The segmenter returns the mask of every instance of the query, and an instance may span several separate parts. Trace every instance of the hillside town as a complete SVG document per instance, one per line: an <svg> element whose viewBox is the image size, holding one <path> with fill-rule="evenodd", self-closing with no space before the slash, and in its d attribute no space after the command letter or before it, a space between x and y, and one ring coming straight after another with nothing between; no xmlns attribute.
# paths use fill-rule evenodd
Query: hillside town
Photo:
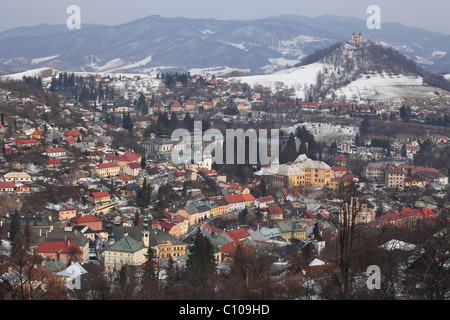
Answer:
<svg viewBox="0 0 450 320"><path fill-rule="evenodd" d="M214 76L162 73L154 75L80 75L56 73L49 78L25 77L21 80L1 83L0 223L2 244L2 261L0 273L0 295L6 299L82 299L133 298L201 299L204 295L232 299L329 299L354 296L385 298L448 298L449 136L448 118L439 116L446 103L419 102L407 105L356 102L349 98L321 99L298 99L288 89L280 87L277 92ZM194 121L201 121L203 129L280 129L279 155L271 165L235 164L216 164L208 157L182 164L172 163L172 153L192 147L171 139L172 130L183 128L193 133ZM205 245L214 259L213 270L207 279L198 275L194 258ZM365 286L367 266L381 264L390 270L382 270L382 290L370 290ZM428 265L437 273L425 279L419 276ZM344 274L347 278L345 286L335 278ZM351 243L340 246L345 235ZM399 252L399 258L393 259L389 253ZM248 146L234 151L246 153ZM210 142L201 141L203 149Z"/></svg>

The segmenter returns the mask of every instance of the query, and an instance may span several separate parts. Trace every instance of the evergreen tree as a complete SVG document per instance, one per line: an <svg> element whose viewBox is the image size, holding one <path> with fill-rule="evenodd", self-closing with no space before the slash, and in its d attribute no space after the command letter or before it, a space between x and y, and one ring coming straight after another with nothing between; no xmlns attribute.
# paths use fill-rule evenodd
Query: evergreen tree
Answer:
<svg viewBox="0 0 450 320"><path fill-rule="evenodd" d="M286 144L286 146L281 155L281 159L280 159L283 163L292 162L294 161L297 155L296 148L295 138L293 134L294 133L291 133Z"/></svg>
<svg viewBox="0 0 450 320"><path fill-rule="evenodd" d="M16 209L15 212L13 216L12 215L10 234L10 240L12 244L21 233L20 216L20 215L18 211Z"/></svg>
<svg viewBox="0 0 450 320"><path fill-rule="evenodd" d="M266 183L264 178L262 178L260 184L261 196L263 197L267 195L267 190Z"/></svg>
<svg viewBox="0 0 450 320"><path fill-rule="evenodd" d="M170 128L175 129L177 126L178 120L175 112L172 112L170 120Z"/></svg>
<svg viewBox="0 0 450 320"><path fill-rule="evenodd" d="M300 155L302 154L306 154L308 153L308 149L305 141L301 141L301 144L300 145L298 154Z"/></svg>
<svg viewBox="0 0 450 320"><path fill-rule="evenodd" d="M359 133L363 136L368 132L368 128L370 125L369 117L367 116L366 115L360 125L360 128Z"/></svg>
<svg viewBox="0 0 450 320"><path fill-rule="evenodd" d="M407 155L406 145L404 143L401 148L401 156L406 157Z"/></svg>
<svg viewBox="0 0 450 320"><path fill-rule="evenodd" d="M186 264L186 273L187 279L192 286L192 292L194 297L202 299L211 297L212 291L211 280L216 271L216 267L213 247L209 239L201 234L200 229L197 229L194 237L193 246L188 257Z"/></svg>

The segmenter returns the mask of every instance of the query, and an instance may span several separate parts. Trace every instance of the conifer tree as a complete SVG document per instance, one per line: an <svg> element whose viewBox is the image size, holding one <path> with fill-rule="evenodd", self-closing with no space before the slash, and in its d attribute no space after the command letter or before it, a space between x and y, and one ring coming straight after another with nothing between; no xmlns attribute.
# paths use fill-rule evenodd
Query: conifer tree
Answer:
<svg viewBox="0 0 450 320"><path fill-rule="evenodd" d="M191 283L193 289L192 292L196 298L206 298L210 297L211 291L211 281L212 277L215 273L216 269L213 247L209 239L201 234L200 229L197 229L194 237L193 246L188 257L186 264L186 273L188 281Z"/></svg>

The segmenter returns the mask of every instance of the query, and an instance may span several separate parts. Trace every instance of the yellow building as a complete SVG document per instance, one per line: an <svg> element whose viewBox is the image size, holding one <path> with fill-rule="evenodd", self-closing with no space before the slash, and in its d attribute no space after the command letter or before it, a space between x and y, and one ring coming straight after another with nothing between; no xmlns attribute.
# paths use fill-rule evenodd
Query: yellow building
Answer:
<svg viewBox="0 0 450 320"><path fill-rule="evenodd" d="M108 163L101 163L97 165L94 169L94 174L98 177L103 178L107 177L118 176L120 173L120 166L115 163L112 162Z"/></svg>
<svg viewBox="0 0 450 320"><path fill-rule="evenodd" d="M156 256L160 259L164 259L166 260L172 257L177 257L186 254L186 244L182 242L168 233L165 232L158 229L150 229L146 230L143 230L143 234L142 236L143 242L146 247L150 246L154 251Z"/></svg>
<svg viewBox="0 0 450 320"><path fill-rule="evenodd" d="M146 257L147 249L142 242L134 239L126 234L125 234L123 238L113 244L105 250L105 254L104 263L106 271L111 272L119 269L124 265L140 266L146 261Z"/></svg>
<svg viewBox="0 0 450 320"><path fill-rule="evenodd" d="M317 161L310 159L305 155L299 155L293 163L286 164L270 167L265 175L272 175L272 186L277 189L290 188L301 190L308 186L315 188L322 188L330 184L331 178L331 167L321 161Z"/></svg>
<svg viewBox="0 0 450 320"><path fill-rule="evenodd" d="M281 221L277 223L278 230L279 229L280 230L284 239L289 240L293 239L302 240L302 241L306 239L306 230L300 227L296 222L292 221Z"/></svg>

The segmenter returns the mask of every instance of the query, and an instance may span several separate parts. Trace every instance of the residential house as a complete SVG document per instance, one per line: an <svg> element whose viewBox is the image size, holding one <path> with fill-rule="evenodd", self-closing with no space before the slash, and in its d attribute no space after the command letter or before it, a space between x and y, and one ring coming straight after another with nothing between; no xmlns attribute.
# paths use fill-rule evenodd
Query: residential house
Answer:
<svg viewBox="0 0 450 320"><path fill-rule="evenodd" d="M366 178L371 181L376 183L380 183L380 184L385 182L385 172L386 166L384 163L376 162L371 162L365 167L364 172L365 178Z"/></svg>
<svg viewBox="0 0 450 320"><path fill-rule="evenodd" d="M59 221L68 220L69 220L76 216L76 212L77 212L75 207L67 203L64 203L60 205L58 211L58 217Z"/></svg>
<svg viewBox="0 0 450 320"><path fill-rule="evenodd" d="M57 147L53 148L49 148L45 149L46 153L49 158L62 158L67 156L67 152L64 148L60 147Z"/></svg>
<svg viewBox="0 0 450 320"><path fill-rule="evenodd" d="M111 200L111 197L108 191L100 191L98 192L92 192L89 196L89 201L96 204L98 203L102 203L107 202Z"/></svg>
<svg viewBox="0 0 450 320"><path fill-rule="evenodd" d="M197 106L195 102L191 100L187 100L185 103L185 108L186 112L192 111L196 111L197 110Z"/></svg>
<svg viewBox="0 0 450 320"><path fill-rule="evenodd" d="M78 246L82 252L82 257L81 262L88 262L89 258L89 239L85 237L82 233L75 229L71 226L60 228L53 228L40 237L37 241L38 246L44 242L65 242L70 236L73 240Z"/></svg>
<svg viewBox="0 0 450 320"><path fill-rule="evenodd" d="M139 266L143 264L146 260L146 254L148 249L144 246L143 242L134 239L126 233L121 239L116 241L104 251L104 264L106 272L112 272L116 270L120 270L123 265Z"/></svg>
<svg viewBox="0 0 450 320"><path fill-rule="evenodd" d="M302 241L306 239L306 230L302 228L294 221L281 221L276 224L282 233L282 237L287 240L295 239L299 240L303 240Z"/></svg>
<svg viewBox="0 0 450 320"><path fill-rule="evenodd" d="M230 195L227 195L224 197L225 199L228 204L228 212L240 211L245 209L245 204L246 204L245 200L241 194L234 194Z"/></svg>
<svg viewBox="0 0 450 320"><path fill-rule="evenodd" d="M228 205L227 201L223 198L215 198L214 201L216 203L217 207L217 215L220 215L228 213Z"/></svg>
<svg viewBox="0 0 450 320"><path fill-rule="evenodd" d="M141 166L139 163L135 162L130 162L132 163L127 163L123 168L123 173L131 176L135 177L139 175L141 170Z"/></svg>
<svg viewBox="0 0 450 320"><path fill-rule="evenodd" d="M14 192L15 185L14 182L10 182L0 181L0 192Z"/></svg>
<svg viewBox="0 0 450 320"><path fill-rule="evenodd" d="M255 200L255 206L261 209L261 208L265 208L274 203L275 201L274 197L271 195L268 196L260 197Z"/></svg>
<svg viewBox="0 0 450 320"><path fill-rule="evenodd" d="M242 198L243 197L245 201L245 205L248 207L250 207L254 206L255 198L252 194L248 193L244 193L243 195L242 193Z"/></svg>
<svg viewBox="0 0 450 320"><path fill-rule="evenodd" d="M82 262L83 252L77 244L72 238L73 237L68 237L65 241L59 242L43 242L39 245L35 251L35 253L41 255L46 259L53 260L61 262L65 264L70 264L74 262Z"/></svg>
<svg viewBox="0 0 450 320"><path fill-rule="evenodd" d="M82 134L77 130L73 129L66 132L64 134L65 137L70 137L78 141L78 140L82 141Z"/></svg>
<svg viewBox="0 0 450 320"><path fill-rule="evenodd" d="M196 207L192 205L188 205L184 207L184 211L187 213L187 217L189 224L189 226L192 226L198 223L199 221L199 213Z"/></svg>
<svg viewBox="0 0 450 320"><path fill-rule="evenodd" d="M387 188L392 189L396 189L403 190L405 186L405 180L406 176L404 171L402 169L398 168L387 168L385 172L385 184Z"/></svg>
<svg viewBox="0 0 450 320"><path fill-rule="evenodd" d="M73 226L86 226L93 230L94 231L100 231L103 229L102 220L97 217L93 215L78 215L70 219L70 224Z"/></svg>
<svg viewBox="0 0 450 320"><path fill-rule="evenodd" d="M181 235L187 234L189 226L189 222L187 218L181 215L177 214L175 214L170 218L166 221L173 224L176 224L178 227Z"/></svg>
<svg viewBox="0 0 450 320"><path fill-rule="evenodd" d="M271 205L267 207L268 213L268 218L271 220L283 220L283 212L281 208L277 205Z"/></svg>
<svg viewBox="0 0 450 320"><path fill-rule="evenodd" d="M171 222L165 221L160 221L161 230L170 234L176 238L180 237L181 236L181 232L180 227L176 224Z"/></svg>
<svg viewBox="0 0 450 320"><path fill-rule="evenodd" d="M3 177L4 181L9 182L21 182L30 183L32 182L32 178L31 177L28 173L24 172L13 172L15 171L7 173Z"/></svg>
<svg viewBox="0 0 450 320"><path fill-rule="evenodd" d="M141 189L141 186L137 183L129 183L120 188L120 190L119 192L123 195L129 196L132 195L137 195Z"/></svg>
<svg viewBox="0 0 450 320"><path fill-rule="evenodd" d="M119 175L121 170L120 166L116 163L112 162L108 162L106 163L101 163L96 166L93 171L94 175L101 178L107 178L117 176Z"/></svg>

